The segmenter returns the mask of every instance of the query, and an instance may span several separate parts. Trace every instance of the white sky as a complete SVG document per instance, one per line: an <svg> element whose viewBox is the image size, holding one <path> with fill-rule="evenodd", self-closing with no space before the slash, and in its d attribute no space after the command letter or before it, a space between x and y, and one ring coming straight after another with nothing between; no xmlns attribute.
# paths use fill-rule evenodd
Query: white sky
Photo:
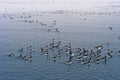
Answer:
<svg viewBox="0 0 120 80"><path fill-rule="evenodd" d="M44 2L42 1L48 2L52 1L59 2L116 2L120 1L120 0L0 0L0 2Z"/></svg>
<svg viewBox="0 0 120 80"><path fill-rule="evenodd" d="M11 11L11 10L15 11L13 10L19 10L19 11L24 9L30 11L34 10L35 11L42 10L42 11L46 10L44 11L49 10L80 10L85 9L86 11L86 9L90 10L90 7L92 10L91 6L97 5L98 6L103 6L108 5L105 3L110 2L120 2L120 0L0 0L0 7L1 9L6 8L6 9ZM54 3L51 2L54 1Z"/></svg>

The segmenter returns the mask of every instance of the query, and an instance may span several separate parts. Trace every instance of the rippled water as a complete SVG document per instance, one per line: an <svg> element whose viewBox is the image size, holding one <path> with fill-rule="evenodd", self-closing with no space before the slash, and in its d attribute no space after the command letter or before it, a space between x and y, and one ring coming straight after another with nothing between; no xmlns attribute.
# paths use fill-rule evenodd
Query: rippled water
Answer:
<svg viewBox="0 0 120 80"><path fill-rule="evenodd" d="M59 28L60 32L61 33L53 32L55 31L49 32L47 31L48 27L45 27L38 24L31 24L23 22L20 18L17 18L13 20L3 18L2 13L0 16L0 68L0 80L74 80L120 80L120 75L119 77L120 71L120 57L116 54L119 49L120 44L120 40L116 37L120 37L120 28L119 24L120 16L114 15L98 15L96 14L92 15L88 15L88 14L80 16L80 14L50 14L46 13L39 17L34 16L32 19L38 19L43 22L49 24L50 26L55 19L57 24L55 27ZM79 64L74 60L72 64L73 65L66 65L65 63L68 59L63 55L59 58L57 58L56 62L51 61L45 56L40 52L40 47L44 46L50 43L51 43L53 38L57 40L61 40L62 42L62 47L70 42L72 43L72 48L74 49L78 47L83 48L83 47L89 49L94 49L94 46L101 44L103 44L105 49L104 54L107 49L107 43L110 42L110 49L114 51L114 53L113 58L108 60L106 64L102 63L98 64L92 64L89 66L81 64ZM33 61L31 62L22 60L18 58L19 53L18 51L21 47L25 48L29 46L29 45L33 45L36 49L36 50L33 54ZM15 57L8 57L7 55L11 53L15 53ZM111 30L107 27L112 26L114 30ZM32 15L38 14L36 13L32 13ZM51 54L55 53L51 51ZM83 20L86 18L88 20ZM27 50L26 53L28 53Z"/></svg>

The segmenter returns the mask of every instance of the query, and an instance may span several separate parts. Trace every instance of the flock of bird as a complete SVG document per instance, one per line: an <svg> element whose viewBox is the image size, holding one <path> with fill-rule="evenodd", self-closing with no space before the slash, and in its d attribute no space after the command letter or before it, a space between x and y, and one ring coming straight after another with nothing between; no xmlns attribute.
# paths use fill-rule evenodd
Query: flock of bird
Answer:
<svg viewBox="0 0 120 80"><path fill-rule="evenodd" d="M57 25L57 21L55 20L51 21L51 24L48 24L42 21L40 21L32 18L36 17L34 18L40 18L46 14L62 14L66 16L68 16L70 13L70 16L75 14L75 15L84 16L90 15L88 16L98 15L99 16L104 15L102 16L106 15L111 16L109 15L115 16L119 16L120 14L120 12L115 12L117 11L111 12L76 12L62 11L55 11L51 12L42 12L35 14L37 13L33 14L25 12L21 13L3 13L3 17L6 19L17 20L18 19L20 21L31 24L38 24L43 27L47 27L45 30L48 32L57 32L57 33L61 32L59 28L55 26L59 26ZM109 29L112 30L113 30L112 26L109 26ZM83 17L83 20L87 20L86 16L84 19ZM120 38L119 39L120 41Z"/></svg>
<svg viewBox="0 0 120 80"><path fill-rule="evenodd" d="M69 58L68 59L65 63L68 64L72 64L74 61L73 60L77 61L78 63L85 64L89 65L93 63L98 64L101 62L102 62L106 63L107 61L108 60L113 57L114 51L109 49L109 47L106 53L104 51L103 53L104 45L99 45L94 47L96 48L89 50L85 48L75 48L75 50L72 46L71 42L68 42L68 45L62 46L61 45L61 41L57 41L57 43L54 38L53 41L49 44L43 47L41 47L39 48L41 53L42 54L46 56L48 56L46 57L50 59L48 60L55 61L53 62L57 61L57 58L64 57L64 56ZM9 14L7 13L3 14L3 17L6 18L13 20L17 19L18 18L20 18L23 22L31 24L39 24L40 26L44 26L48 27L49 26L49 28L47 28L47 31L49 32L53 31L51 32L58 32L59 34L60 30L57 28L56 27L57 22L56 20L52 21L52 25L48 25L49 24L40 21L40 22L37 20L33 20L32 17L35 17L27 13L22 12L24 13L20 14L14 14L15 13ZM26 48L20 48L18 51L19 55L18 57L23 60L28 61L32 61L34 57L33 56L32 54L36 51L36 48L30 45L27 49L28 52L26 53L25 54ZM114 14L119 16L120 12L111 12L113 13L106 12L102 12L96 13L98 12L93 12L87 13L89 12L81 13L77 13L77 12L74 14L85 15L96 15L94 14L103 15L112 15ZM14 57L15 55L15 53L10 53L12 54L8 54L8 57ZM52 50L57 50L54 54L53 56L49 56L54 53L49 52ZM38 14L35 16L39 17L43 15L42 14ZM109 28L110 30L114 30L113 29L110 25ZM58 14L58 12L53 12L52 14ZM70 14L69 12L66 12L65 11L65 17L66 15L66 13L69 14ZM120 51L117 51L118 55L120 55ZM64 12L60 12L59 13L63 14ZM82 19L85 20L87 20L87 18ZM16 18L16 16L17 16L19 15L19 17ZM73 14L75 13L71 13L72 14ZM120 38L119 39L120 41ZM109 46L109 43L108 44Z"/></svg>
<svg viewBox="0 0 120 80"><path fill-rule="evenodd" d="M49 44L43 47L39 47L39 51L40 53L48 58L50 58L48 59L55 62L59 59L61 58L59 57L67 57L67 58L66 62L63 63L71 65L74 61L75 63L75 61L81 64L83 64L90 65L94 63L94 64L98 64L102 62L105 63L110 59L112 58L115 53L113 50L111 50L108 48L106 52L103 51L104 47L104 45L98 45L94 47L94 49L89 50L85 48L72 48L72 46L71 42L68 42L68 44L64 46L61 46L61 41L55 41L54 37L52 41L50 44ZM26 48L20 48L18 51L19 54L18 57L23 60L28 61L32 61L34 57L33 56L32 54L35 53L35 52L37 48L34 47L30 45L31 46L27 47L27 52L29 53L24 52L26 51ZM17 54L16 53L12 53L7 56L9 57L13 57ZM120 51L115 52L119 55L120 55ZM51 51L51 50L55 51L54 53L52 52ZM52 53L52 57L51 55Z"/></svg>
<svg viewBox="0 0 120 80"><path fill-rule="evenodd" d="M60 31L58 27L56 27L57 21L55 20L51 21L51 24L50 25L41 21L34 19L31 18L36 17L40 17L43 15L41 14L42 15L36 14L38 15L34 15L27 13L23 12L22 14L17 14L13 13L9 14L10 13L4 13L3 16L5 19L15 20L18 19L23 22L31 24L37 24L43 27L47 27L46 31L51 32L55 32L59 33Z"/></svg>

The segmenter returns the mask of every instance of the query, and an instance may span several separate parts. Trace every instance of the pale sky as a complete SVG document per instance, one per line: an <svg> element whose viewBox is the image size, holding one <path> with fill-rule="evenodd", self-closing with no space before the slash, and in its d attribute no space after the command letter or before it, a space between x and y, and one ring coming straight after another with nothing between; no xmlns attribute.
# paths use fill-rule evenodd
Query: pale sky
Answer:
<svg viewBox="0 0 120 80"><path fill-rule="evenodd" d="M19 10L17 11L24 10L33 11L31 10L35 11L39 11L39 10L43 11L46 10L44 11L49 10L84 10L82 9L86 10L89 9L87 10L94 9L91 7L96 7L95 5L99 6L97 7L107 6L107 2L120 2L120 0L0 0L0 7L3 11L3 8L6 8L8 12L9 11L10 11L14 10L12 11ZM55 1L54 2L54 3L51 2Z"/></svg>
<svg viewBox="0 0 120 80"><path fill-rule="evenodd" d="M119 2L120 0L0 0L0 3L7 2L49 2L53 1L58 2Z"/></svg>

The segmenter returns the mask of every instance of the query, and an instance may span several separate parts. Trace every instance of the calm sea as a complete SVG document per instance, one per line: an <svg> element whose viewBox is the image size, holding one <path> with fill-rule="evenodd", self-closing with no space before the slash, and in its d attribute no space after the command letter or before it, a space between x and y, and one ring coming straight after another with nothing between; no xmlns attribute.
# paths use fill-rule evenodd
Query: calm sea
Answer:
<svg viewBox="0 0 120 80"><path fill-rule="evenodd" d="M70 10L66 11L68 10L47 11L43 12L39 11L35 12L28 12L26 11L24 15L22 12L5 12L0 14L0 80L120 80L120 57L117 53L118 50L120 50L120 41L118 37L120 37L120 22L119 24L120 18L120 9L118 4L109 4L98 8L96 4L92 6L95 10ZM67 65L66 62L69 58L64 54L59 58L56 59L56 63L48 59L57 52L57 48L55 51L51 50L49 50L49 55L51 56L47 57L41 53L40 48L51 43L53 38L57 41L61 40L61 43L60 48L61 48L71 42L73 52L77 47L84 48L91 50L91 49L95 50L94 46L102 44L104 49L102 53L103 55L106 54L107 49L113 50L113 56L110 60L108 57L107 63L100 62L100 64L94 64L94 63L89 66L88 66L84 64L78 64L78 63L74 57L71 65ZM26 48L31 45L34 46L36 50L32 54L33 57L32 62L23 60L18 57L20 53L18 50L21 48L25 48L23 54L28 54L29 52ZM7 56L12 53L16 54L12 58ZM25 17L26 16L31 15L31 17L29 18L21 18L21 15ZM34 20L34 22L32 23L25 22L25 19L29 21ZM55 30L57 27L60 32L59 33ZM111 43L110 44L108 48L107 43ZM112 27L112 30L109 29L109 27ZM10 15L12 18L14 19L10 19ZM7 17L2 17L5 15ZM41 24L47 24L45 25L41 26L43 25ZM50 29L52 31L47 31Z"/></svg>

